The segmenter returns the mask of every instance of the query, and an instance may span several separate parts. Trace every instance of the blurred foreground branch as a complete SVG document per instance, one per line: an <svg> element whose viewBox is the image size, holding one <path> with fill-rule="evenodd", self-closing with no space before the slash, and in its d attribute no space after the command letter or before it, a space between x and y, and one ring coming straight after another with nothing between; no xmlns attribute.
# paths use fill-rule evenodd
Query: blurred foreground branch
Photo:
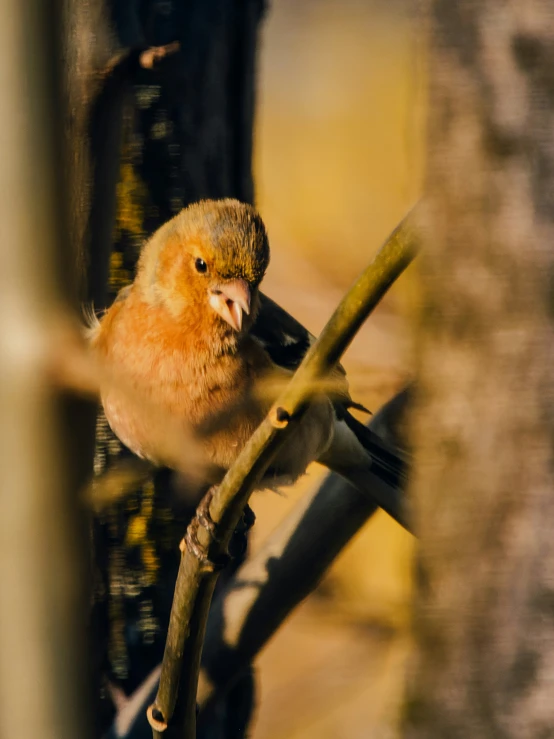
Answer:
<svg viewBox="0 0 554 739"><path fill-rule="evenodd" d="M392 284L412 260L416 254L415 239L410 229L404 221L393 233L372 262L346 295L270 412L251 438L221 483L203 500L182 544L182 557L175 590L158 693L148 715L156 737L166 729L173 716L178 701L178 711L173 726L182 721L182 735L188 739L196 737L196 700L199 664L208 612L217 576L217 566L226 555L229 541L252 491L261 480L272 459L282 446L291 430L299 423L308 405L307 397L313 383L322 379L337 363L359 328ZM371 491L378 502L398 520L402 520L402 512L394 507L382 486Z"/></svg>

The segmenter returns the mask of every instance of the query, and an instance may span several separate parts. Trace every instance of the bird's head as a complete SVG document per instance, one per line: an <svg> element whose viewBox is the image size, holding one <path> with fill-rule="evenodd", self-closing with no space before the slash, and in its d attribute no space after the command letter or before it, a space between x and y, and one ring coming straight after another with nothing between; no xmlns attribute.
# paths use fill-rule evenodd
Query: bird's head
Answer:
<svg viewBox="0 0 554 739"><path fill-rule="evenodd" d="M192 311L212 319L223 328L228 325L237 333L245 329L251 322L259 285L265 273L269 260L269 245L263 221L254 208L236 200L203 200L186 208L157 231L144 248L140 259L137 283L145 296L152 302L163 302L174 316L179 318Z"/></svg>

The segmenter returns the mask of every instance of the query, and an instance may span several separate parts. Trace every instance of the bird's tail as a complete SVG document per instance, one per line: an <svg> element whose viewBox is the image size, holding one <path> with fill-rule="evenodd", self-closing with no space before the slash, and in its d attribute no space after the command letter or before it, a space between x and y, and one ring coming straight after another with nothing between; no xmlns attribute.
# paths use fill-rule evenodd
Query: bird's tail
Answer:
<svg viewBox="0 0 554 739"><path fill-rule="evenodd" d="M346 424L372 458L375 474L392 486L403 487L407 480L407 455L383 440L380 436L347 412L343 419Z"/></svg>
<svg viewBox="0 0 554 739"><path fill-rule="evenodd" d="M405 503L403 494L407 480L407 455L382 439L373 431L346 412L335 424L335 434L330 447L319 460L333 471L338 473L361 492L374 498L375 502L404 527L408 528Z"/></svg>

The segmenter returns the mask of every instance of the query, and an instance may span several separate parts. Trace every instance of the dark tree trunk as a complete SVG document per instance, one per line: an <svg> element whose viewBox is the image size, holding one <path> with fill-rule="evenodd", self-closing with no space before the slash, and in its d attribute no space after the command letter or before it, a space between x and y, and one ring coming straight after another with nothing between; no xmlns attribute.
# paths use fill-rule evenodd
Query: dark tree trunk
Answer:
<svg viewBox="0 0 554 739"><path fill-rule="evenodd" d="M188 204L204 198L234 197L246 202L253 202L252 155L256 51L258 28L264 5L258 0L229 3L222 0L199 1L184 5L176 2L146 3L148 7L132 26L134 36L128 40L133 45L159 46L179 42L179 50L166 58L154 70L140 69L134 81L132 110L127 121L117 221L115 250L116 256L112 257L111 295L132 278L137 255L144 238ZM125 15L118 23L129 23Z"/></svg>
<svg viewBox="0 0 554 739"><path fill-rule="evenodd" d="M419 585L416 607L417 657L408 695L406 737L493 738L554 736L554 702L551 695L554 658L554 477L553 468L554 408L552 287L554 272L554 8L549 0L507 3L502 0L436 0L431 3L431 83L425 253L420 262L423 299L419 336L418 404L414 411L413 434L417 462L414 485L417 530L420 536Z"/></svg>
<svg viewBox="0 0 554 739"><path fill-rule="evenodd" d="M262 1L179 0L110 0L82 2L66 0L66 37L65 52L69 106L67 120L70 149L72 231L74 241L80 245L80 262L84 267L81 294L101 309L131 280L142 243L149 234L186 205L202 198L232 197L253 202L252 157L256 51L259 25L264 9ZM171 475L163 471L129 497L99 514L94 523L95 603L93 614L94 655L97 673L131 695L161 660L179 555L178 545L192 512L175 509L171 493ZM220 706L225 737L242 733L251 707L251 676L246 677L243 697L235 695L236 712ZM96 467L99 472L126 453L101 417L98 421ZM105 731L115 710L104 691L98 731ZM167 53L152 67L142 53L152 47L165 47Z"/></svg>

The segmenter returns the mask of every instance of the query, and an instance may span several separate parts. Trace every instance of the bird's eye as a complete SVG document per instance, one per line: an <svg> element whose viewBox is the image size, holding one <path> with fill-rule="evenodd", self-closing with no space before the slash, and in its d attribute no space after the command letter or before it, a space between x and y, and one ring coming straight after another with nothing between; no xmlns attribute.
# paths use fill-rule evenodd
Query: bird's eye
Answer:
<svg viewBox="0 0 554 739"><path fill-rule="evenodd" d="M207 265L203 259L199 258L198 257L195 261L195 266L196 270L200 273L206 273L207 269Z"/></svg>

